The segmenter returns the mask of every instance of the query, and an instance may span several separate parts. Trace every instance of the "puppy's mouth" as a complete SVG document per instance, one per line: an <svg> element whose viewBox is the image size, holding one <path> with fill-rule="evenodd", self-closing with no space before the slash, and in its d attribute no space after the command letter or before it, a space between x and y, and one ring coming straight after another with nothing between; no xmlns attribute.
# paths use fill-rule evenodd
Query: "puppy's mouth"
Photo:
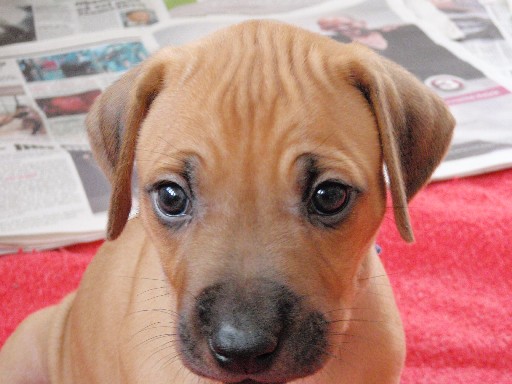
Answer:
<svg viewBox="0 0 512 384"><path fill-rule="evenodd" d="M181 313L178 330L182 362L196 374L228 384L281 384L313 374L323 366L328 355L327 346L328 322L320 312L309 309L303 299L281 284L263 279L257 279L249 283L224 282L207 287L197 296L193 304Z"/></svg>

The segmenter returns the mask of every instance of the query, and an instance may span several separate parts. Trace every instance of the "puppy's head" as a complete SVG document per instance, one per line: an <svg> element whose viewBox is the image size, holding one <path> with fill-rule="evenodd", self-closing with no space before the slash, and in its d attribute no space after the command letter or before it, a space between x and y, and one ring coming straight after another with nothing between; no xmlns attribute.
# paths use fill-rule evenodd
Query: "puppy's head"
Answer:
<svg viewBox="0 0 512 384"><path fill-rule="evenodd" d="M130 207L130 182L134 160L137 166L141 219L160 256L162 266L178 299L180 356L185 365L198 374L224 382L281 383L312 374L324 365L331 353L333 332L342 332L348 323L332 321L336 310L351 307L365 258L374 248L374 239L386 209L386 186L382 168L386 165L398 230L406 241L413 241L406 204L429 177L447 149L454 123L452 117L439 99L402 68L357 45L344 45L294 27L270 22L248 22L222 31L186 47L163 49L109 88L95 105L88 118L89 133L95 154L113 186L107 237L116 238L123 229Z"/></svg>

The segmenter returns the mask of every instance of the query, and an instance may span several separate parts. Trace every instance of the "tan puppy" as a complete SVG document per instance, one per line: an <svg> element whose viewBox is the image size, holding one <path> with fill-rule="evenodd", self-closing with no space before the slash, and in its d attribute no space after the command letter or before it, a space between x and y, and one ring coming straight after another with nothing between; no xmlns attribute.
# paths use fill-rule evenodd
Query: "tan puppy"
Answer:
<svg viewBox="0 0 512 384"><path fill-rule="evenodd" d="M359 45L344 45L309 32L275 22L249 22L222 30L196 43L177 48L165 48L111 86L95 104L87 122L96 157L113 185L108 238L86 272L78 290L59 304L30 316L7 342L0 356L0 383L246 383L398 383L405 356L404 335L389 283L375 250L375 237L386 210L386 188L382 164L387 166L397 226L405 241L413 241L406 204L428 179L448 147L454 123L443 102L403 69ZM127 222L131 199L129 187L135 158L140 202L140 217Z"/></svg>

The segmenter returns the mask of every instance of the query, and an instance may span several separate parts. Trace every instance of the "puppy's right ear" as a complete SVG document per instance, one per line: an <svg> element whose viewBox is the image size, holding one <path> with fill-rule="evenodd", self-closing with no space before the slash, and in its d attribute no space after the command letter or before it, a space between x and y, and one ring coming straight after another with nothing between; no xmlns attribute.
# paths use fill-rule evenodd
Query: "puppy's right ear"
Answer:
<svg viewBox="0 0 512 384"><path fill-rule="evenodd" d="M94 103L86 119L87 130L93 153L97 161L112 185L107 232L107 239L111 240L117 238L126 224L131 207L131 178L133 170L135 150L139 128L147 114L152 102L163 87L166 68L169 64L170 49L163 49L143 63L128 72L106 90Z"/></svg>

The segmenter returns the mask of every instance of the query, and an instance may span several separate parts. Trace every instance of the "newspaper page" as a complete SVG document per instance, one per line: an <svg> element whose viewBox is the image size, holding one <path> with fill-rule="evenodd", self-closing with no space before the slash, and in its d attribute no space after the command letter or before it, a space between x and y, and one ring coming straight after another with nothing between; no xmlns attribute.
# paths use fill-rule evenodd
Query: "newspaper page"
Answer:
<svg viewBox="0 0 512 384"><path fill-rule="evenodd" d="M5 0L0 3L0 46L35 41L39 41L79 34L84 33L138 27L146 27L168 18L165 6L160 0L82 0L70 1L48 0Z"/></svg>
<svg viewBox="0 0 512 384"><path fill-rule="evenodd" d="M512 78L512 26L510 9L506 0L404 0L403 4L412 10L420 22L424 23L430 27L439 28L450 39L479 59L492 66L504 76Z"/></svg>
<svg viewBox="0 0 512 384"><path fill-rule="evenodd" d="M46 247L73 242L103 238L110 191L110 186L93 159L86 135L84 123L85 117L95 99L109 85L125 72L142 61L156 48L152 42L146 42L138 35L119 34L118 38L113 37L107 40L91 39L80 44L53 44L50 49L46 44L41 51L12 49L0 58L0 183L2 187L0 199L0 253L13 251L18 247Z"/></svg>
<svg viewBox="0 0 512 384"><path fill-rule="evenodd" d="M315 1L311 2L285 1L278 5L265 1L212 0L193 1L168 0L157 5L157 0L123 1L76 1L41 0L1 2L18 18L6 16L6 7L0 14L0 36L14 35L28 40L3 43L0 50L0 253L19 249L46 248L103 237L106 220L106 212L110 190L107 182L94 162L85 134L84 119L95 98L116 79L160 47L188 43L218 29L253 17L278 19L330 37L342 43L358 42L403 65L443 98L457 119L454 141L447 157L433 177L439 179L469 175L512 166L512 84L493 67L450 38L439 28L430 28L399 0L379 0ZM137 3L155 11L157 19L144 27L132 28L122 22L122 11ZM45 36L39 27L53 24L58 29L63 28L64 20L76 29L64 33L67 37ZM51 6L69 9L69 17L59 16L55 22L41 10ZM209 15L218 4L223 4L223 15ZM110 24L114 26L106 33L101 31ZM33 28L23 29L32 22Z"/></svg>

